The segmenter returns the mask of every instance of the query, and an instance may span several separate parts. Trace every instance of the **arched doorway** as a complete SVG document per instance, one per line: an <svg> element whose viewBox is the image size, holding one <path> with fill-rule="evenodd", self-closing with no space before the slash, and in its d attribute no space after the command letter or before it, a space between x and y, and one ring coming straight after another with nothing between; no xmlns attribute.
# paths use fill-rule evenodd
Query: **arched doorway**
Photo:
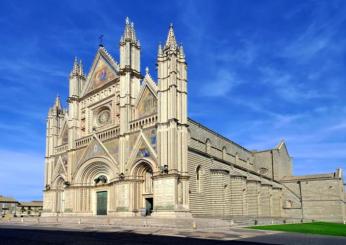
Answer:
<svg viewBox="0 0 346 245"><path fill-rule="evenodd" d="M115 206L114 191L112 191L111 184L111 180L115 177L118 172L117 168L109 159L102 157L96 157L98 158L93 158L79 165L76 172L73 177L73 184L79 187L74 189L76 197L79 201L81 205L76 205L75 208L76 212L87 213L94 215L108 215L110 210L114 210Z"/></svg>
<svg viewBox="0 0 346 245"><path fill-rule="evenodd" d="M145 210L146 215L150 215L152 213L153 209L154 202L153 197L153 179L152 181L153 174L153 170L151 166L148 162L144 161L141 161L135 166L133 174L137 181L134 186L134 209L137 210Z"/></svg>
<svg viewBox="0 0 346 245"><path fill-rule="evenodd" d="M56 189L56 194L55 211L58 215L59 214L64 212L64 203L65 199L64 194L64 182L65 182L63 178L62 177L58 177L57 181L56 179L56 185L55 183Z"/></svg>

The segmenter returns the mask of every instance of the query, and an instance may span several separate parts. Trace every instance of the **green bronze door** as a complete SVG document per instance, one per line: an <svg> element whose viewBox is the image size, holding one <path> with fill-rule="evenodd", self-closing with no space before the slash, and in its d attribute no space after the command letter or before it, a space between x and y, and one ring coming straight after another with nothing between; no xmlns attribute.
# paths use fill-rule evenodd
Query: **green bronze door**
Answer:
<svg viewBox="0 0 346 245"><path fill-rule="evenodd" d="M107 191L100 191L102 192L97 192L97 215L107 215Z"/></svg>

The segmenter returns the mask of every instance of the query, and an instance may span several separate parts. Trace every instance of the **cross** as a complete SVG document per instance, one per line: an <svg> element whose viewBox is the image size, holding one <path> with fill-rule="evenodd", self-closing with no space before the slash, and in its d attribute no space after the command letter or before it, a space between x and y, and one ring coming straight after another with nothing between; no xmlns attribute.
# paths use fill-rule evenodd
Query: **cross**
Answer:
<svg viewBox="0 0 346 245"><path fill-rule="evenodd" d="M103 39L104 35L102 33L99 37L99 46L102 47L103 47Z"/></svg>

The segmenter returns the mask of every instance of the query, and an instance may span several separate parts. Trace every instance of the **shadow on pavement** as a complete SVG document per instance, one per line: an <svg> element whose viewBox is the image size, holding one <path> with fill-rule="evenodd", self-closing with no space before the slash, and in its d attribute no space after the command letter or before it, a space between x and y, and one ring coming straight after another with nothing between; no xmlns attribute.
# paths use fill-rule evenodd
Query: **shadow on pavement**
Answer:
<svg viewBox="0 0 346 245"><path fill-rule="evenodd" d="M171 236L138 234L131 232L107 232L85 231L72 231L52 230L23 228L0 228L0 245L49 245L53 244L62 245L86 245L97 244L108 245L130 244L160 244L164 245L168 244L181 245L187 244L192 245L196 244L200 245L215 244L238 244L242 245L261 244L267 244L247 241L227 241L212 239L203 239Z"/></svg>

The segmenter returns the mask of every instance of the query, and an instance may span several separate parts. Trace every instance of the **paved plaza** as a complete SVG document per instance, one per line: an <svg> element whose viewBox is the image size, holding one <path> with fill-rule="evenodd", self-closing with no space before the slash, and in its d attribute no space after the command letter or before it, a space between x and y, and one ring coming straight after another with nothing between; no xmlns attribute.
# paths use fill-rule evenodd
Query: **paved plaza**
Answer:
<svg viewBox="0 0 346 245"><path fill-rule="evenodd" d="M211 231L187 230L147 227L143 227L123 228L110 225L68 224L30 224L26 223L22 224L10 224L2 223L0 226L0 245L22 245L57 244L62 245L67 244L71 245L108 244L188 244L270 244L330 244L337 245L346 244L346 238L340 237L298 234L294 233L287 233L272 231L262 231L243 228L231 228L218 231Z"/></svg>

